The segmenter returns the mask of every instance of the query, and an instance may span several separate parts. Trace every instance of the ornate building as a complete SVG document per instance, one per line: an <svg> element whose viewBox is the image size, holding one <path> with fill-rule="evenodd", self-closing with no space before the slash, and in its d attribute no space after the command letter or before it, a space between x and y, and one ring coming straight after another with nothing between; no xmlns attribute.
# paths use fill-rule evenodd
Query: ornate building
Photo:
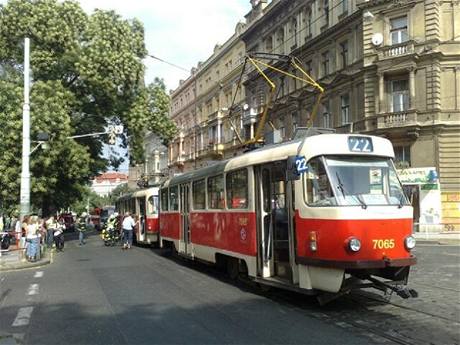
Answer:
<svg viewBox="0 0 460 345"><path fill-rule="evenodd" d="M269 110L269 122L262 131L266 138L276 129L284 141L291 139L297 126L305 126L310 119L315 126L334 128L340 133L364 133L387 137L394 145L397 164L408 194L414 206L416 223L436 225L441 228L445 224L460 226L460 6L457 1L413 0L274 0L270 2L253 0L245 28L230 40L232 47L244 46L249 53L260 52L298 56L304 68L325 90L316 116L312 119L312 109L319 92L303 83L266 70L267 75L275 82L276 93ZM191 76L200 87L197 92L195 128L200 129L185 133L183 140L191 137L196 159L188 167L203 166L203 161L230 156L225 152L238 152L240 147L225 126L225 91L236 81L235 77L224 78L225 53L217 47L214 54ZM244 89L239 100L241 106L241 118L238 130L245 139L252 138L268 98L269 85L253 67L244 72ZM282 62L274 60L270 62L280 68L288 68ZM177 99L184 89L182 85L172 96ZM179 113L173 110L172 117Z"/></svg>

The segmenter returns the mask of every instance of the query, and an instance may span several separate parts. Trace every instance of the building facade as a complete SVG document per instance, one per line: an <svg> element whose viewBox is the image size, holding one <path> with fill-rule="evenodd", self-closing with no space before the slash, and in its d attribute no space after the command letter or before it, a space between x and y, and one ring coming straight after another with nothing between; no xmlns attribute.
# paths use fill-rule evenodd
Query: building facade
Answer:
<svg viewBox="0 0 460 345"><path fill-rule="evenodd" d="M128 177L126 174L115 172L106 172L94 178L91 182L91 190L100 196L107 196L117 187L128 182Z"/></svg>
<svg viewBox="0 0 460 345"><path fill-rule="evenodd" d="M276 129L283 140L290 140L298 126L304 126L311 122L318 127L335 128L338 133L362 133L383 136L392 141L395 151L397 167L405 177L402 181L413 204L416 223L438 229L460 227L460 4L455 1L417 0L272 0L271 2L252 0L252 9L246 17L247 22L238 39L243 42L246 53L265 53L297 56L304 68L325 90L315 114L312 110L319 96L318 91L306 84L267 69L266 74L274 82L276 91L268 113L268 121L262 131L267 139ZM222 92L222 84L210 79L224 62L223 55L216 52L196 75L200 85L210 85L205 89L197 91L197 122L204 131L204 140L199 140L200 145L217 134L225 132L225 129L208 130L224 116L219 110L223 104L218 96ZM253 136L269 97L269 84L254 68L245 68L241 118L239 129L242 137L250 140ZM296 73L285 62L274 59L268 62L281 69ZM229 140L227 150L236 152L240 145ZM196 159L189 168L201 166ZM217 157L226 158L225 151Z"/></svg>
<svg viewBox="0 0 460 345"><path fill-rule="evenodd" d="M168 169L168 147L164 145L162 139L156 134L151 132L147 132L144 137L144 163L129 167L128 180L128 188L132 190L149 186L157 185L169 174Z"/></svg>
<svg viewBox="0 0 460 345"><path fill-rule="evenodd" d="M216 45L213 54L204 62L199 62L196 68L192 69L190 77L186 81L181 81L179 87L171 93L171 117L179 127L180 131L169 147L169 164L172 174L186 171L209 165L214 161L231 157L242 152L242 141L244 141L244 130L243 115L246 102L245 89L239 82L244 63L246 51L244 42L241 37L247 27L261 17L267 4L267 0L251 0L252 9L246 17L246 22L237 24L233 35L222 45Z"/></svg>

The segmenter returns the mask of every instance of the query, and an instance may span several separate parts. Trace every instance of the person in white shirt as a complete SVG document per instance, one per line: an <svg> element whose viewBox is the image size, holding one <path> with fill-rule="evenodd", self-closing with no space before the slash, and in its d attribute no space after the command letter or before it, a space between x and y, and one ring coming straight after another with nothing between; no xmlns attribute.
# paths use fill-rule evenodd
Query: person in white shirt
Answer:
<svg viewBox="0 0 460 345"><path fill-rule="evenodd" d="M122 224L123 234L123 238L124 242L123 249L127 249L131 248L133 236L133 231L136 224L137 224L131 216L129 212L126 212Z"/></svg>

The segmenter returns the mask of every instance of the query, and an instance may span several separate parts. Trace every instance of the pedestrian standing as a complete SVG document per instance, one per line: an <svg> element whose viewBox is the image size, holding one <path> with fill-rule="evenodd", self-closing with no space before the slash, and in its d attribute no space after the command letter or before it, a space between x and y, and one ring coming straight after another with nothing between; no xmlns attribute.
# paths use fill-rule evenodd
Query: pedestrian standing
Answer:
<svg viewBox="0 0 460 345"><path fill-rule="evenodd" d="M87 228L87 218L86 213L84 213L78 218L77 229L79 233L79 244L80 246L85 244L84 238L84 234Z"/></svg>
<svg viewBox="0 0 460 345"><path fill-rule="evenodd" d="M27 245L26 248L26 256L29 261L34 261L37 259L40 247L39 225L37 216L33 216L28 219L26 238Z"/></svg>
<svg viewBox="0 0 460 345"><path fill-rule="evenodd" d="M123 249L130 249L132 244L133 235L133 231L136 224L137 224L131 216L129 212L126 212L125 215L124 219L122 223L123 234L123 238L124 242Z"/></svg>
<svg viewBox="0 0 460 345"><path fill-rule="evenodd" d="M50 248L52 247L54 239L54 231L56 231L57 227L57 223L54 217L55 216L50 216L45 222L45 226L47 235L46 237L47 247Z"/></svg>

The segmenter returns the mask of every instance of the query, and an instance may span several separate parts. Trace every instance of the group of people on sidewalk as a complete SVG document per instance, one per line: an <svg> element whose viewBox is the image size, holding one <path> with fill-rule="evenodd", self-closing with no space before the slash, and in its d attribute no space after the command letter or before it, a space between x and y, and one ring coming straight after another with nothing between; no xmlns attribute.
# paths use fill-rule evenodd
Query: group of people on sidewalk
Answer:
<svg viewBox="0 0 460 345"><path fill-rule="evenodd" d="M27 260L32 262L40 259L41 247L45 246L49 249L55 247L57 251L62 251L64 243L63 234L66 227L63 217L56 217L52 215L48 217L40 217L36 215L26 215L21 222L18 218L14 217L5 218L1 215L0 220L0 226L2 230L6 230L13 233L19 246L25 249L25 255ZM79 245L85 244L84 235L87 228L87 218L84 213L78 218L77 225L77 229L79 233Z"/></svg>
<svg viewBox="0 0 460 345"><path fill-rule="evenodd" d="M35 261L40 258L41 246L45 246L50 249L52 248L54 243L57 250L62 250L62 245L57 241L60 241L59 236L56 235L56 232L62 234L65 228L64 222L62 219L58 220L53 216L42 218L35 215L28 216L25 216L21 225L21 234L25 239L26 258L30 261ZM18 226L16 226L16 232L18 232Z"/></svg>

